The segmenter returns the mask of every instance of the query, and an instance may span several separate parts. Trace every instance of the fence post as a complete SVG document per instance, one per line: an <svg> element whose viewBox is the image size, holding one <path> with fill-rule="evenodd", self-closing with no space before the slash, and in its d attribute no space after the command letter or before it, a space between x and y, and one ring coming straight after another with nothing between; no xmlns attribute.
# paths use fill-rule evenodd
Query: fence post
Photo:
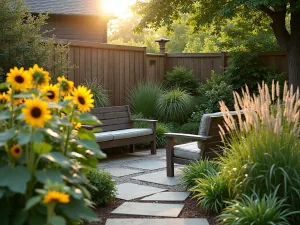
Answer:
<svg viewBox="0 0 300 225"><path fill-rule="evenodd" d="M226 53L225 52L221 52L221 57L222 63L221 61L222 65L222 71L224 75L225 72L226 60L225 55Z"/></svg>

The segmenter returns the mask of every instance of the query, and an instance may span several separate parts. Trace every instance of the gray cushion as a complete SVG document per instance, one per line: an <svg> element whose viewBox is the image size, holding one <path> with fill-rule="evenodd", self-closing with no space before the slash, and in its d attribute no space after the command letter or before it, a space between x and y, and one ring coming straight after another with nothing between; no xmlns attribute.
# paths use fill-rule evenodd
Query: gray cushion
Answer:
<svg viewBox="0 0 300 225"><path fill-rule="evenodd" d="M95 133L97 143L98 142L99 142L115 140L123 139L135 137L144 136L153 134L153 133L152 129L148 128L133 128L131 129L126 129L113 131L109 131L105 132Z"/></svg>
<svg viewBox="0 0 300 225"><path fill-rule="evenodd" d="M201 158L201 149L198 148L197 142L191 142L189 143L183 144L174 146L174 156L181 158L190 159L200 160Z"/></svg>

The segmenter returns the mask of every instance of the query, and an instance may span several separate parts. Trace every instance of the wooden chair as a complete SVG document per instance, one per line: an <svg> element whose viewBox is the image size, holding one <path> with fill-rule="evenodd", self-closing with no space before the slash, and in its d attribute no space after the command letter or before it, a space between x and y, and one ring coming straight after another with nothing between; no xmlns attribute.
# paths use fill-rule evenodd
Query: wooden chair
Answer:
<svg viewBox="0 0 300 225"><path fill-rule="evenodd" d="M224 127L224 122L223 118L222 113L215 113L211 114L204 114L201 120L199 130L199 135L186 134L178 133L165 133L167 143L166 146L167 170L167 177L174 177L174 163L181 164L186 164L191 162L191 161L204 159L205 158L214 158L223 152L222 148L223 144L221 137L219 133L219 125ZM177 145L174 144L174 138L180 138L194 140L197 142L190 142L185 144ZM231 112L237 119L236 112Z"/></svg>

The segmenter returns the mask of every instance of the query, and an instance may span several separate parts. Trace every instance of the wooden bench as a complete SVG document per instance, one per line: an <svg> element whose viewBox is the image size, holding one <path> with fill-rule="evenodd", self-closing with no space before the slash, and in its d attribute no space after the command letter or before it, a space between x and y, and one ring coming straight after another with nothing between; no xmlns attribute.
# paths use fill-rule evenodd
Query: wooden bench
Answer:
<svg viewBox="0 0 300 225"><path fill-rule="evenodd" d="M134 144L138 143L151 142L151 154L156 154L156 120L132 119L129 106L125 105L126 106L117 106L109 107L93 108L90 112L100 120L102 124L100 127L103 131L95 134L96 140L99 144L101 149L109 148L128 145L131 146L131 151L134 152L135 148ZM134 128L134 122L144 122L149 124L149 128Z"/></svg>
<svg viewBox="0 0 300 225"><path fill-rule="evenodd" d="M215 113L211 114L204 114L201 120L199 128L199 135L186 134L178 133L165 133L167 145L166 146L167 170L167 177L174 177L174 163L181 164L187 164L192 161L199 160L206 158L214 158L223 152L223 143L221 137L219 133L219 125L224 127L224 121L223 117L221 113ZM190 142L185 144L177 145L174 144L174 138L180 138L194 140L197 142ZM231 112L236 120L237 119L236 112Z"/></svg>

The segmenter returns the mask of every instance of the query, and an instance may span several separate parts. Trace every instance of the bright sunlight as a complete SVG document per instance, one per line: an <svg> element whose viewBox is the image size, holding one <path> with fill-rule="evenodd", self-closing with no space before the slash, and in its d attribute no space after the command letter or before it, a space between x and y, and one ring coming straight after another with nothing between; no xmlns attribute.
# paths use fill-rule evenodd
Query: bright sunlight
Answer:
<svg viewBox="0 0 300 225"><path fill-rule="evenodd" d="M102 3L104 11L109 14L113 14L117 16L119 18L128 16L128 14L131 14L129 7L135 3L137 1L135 0L102 0Z"/></svg>

